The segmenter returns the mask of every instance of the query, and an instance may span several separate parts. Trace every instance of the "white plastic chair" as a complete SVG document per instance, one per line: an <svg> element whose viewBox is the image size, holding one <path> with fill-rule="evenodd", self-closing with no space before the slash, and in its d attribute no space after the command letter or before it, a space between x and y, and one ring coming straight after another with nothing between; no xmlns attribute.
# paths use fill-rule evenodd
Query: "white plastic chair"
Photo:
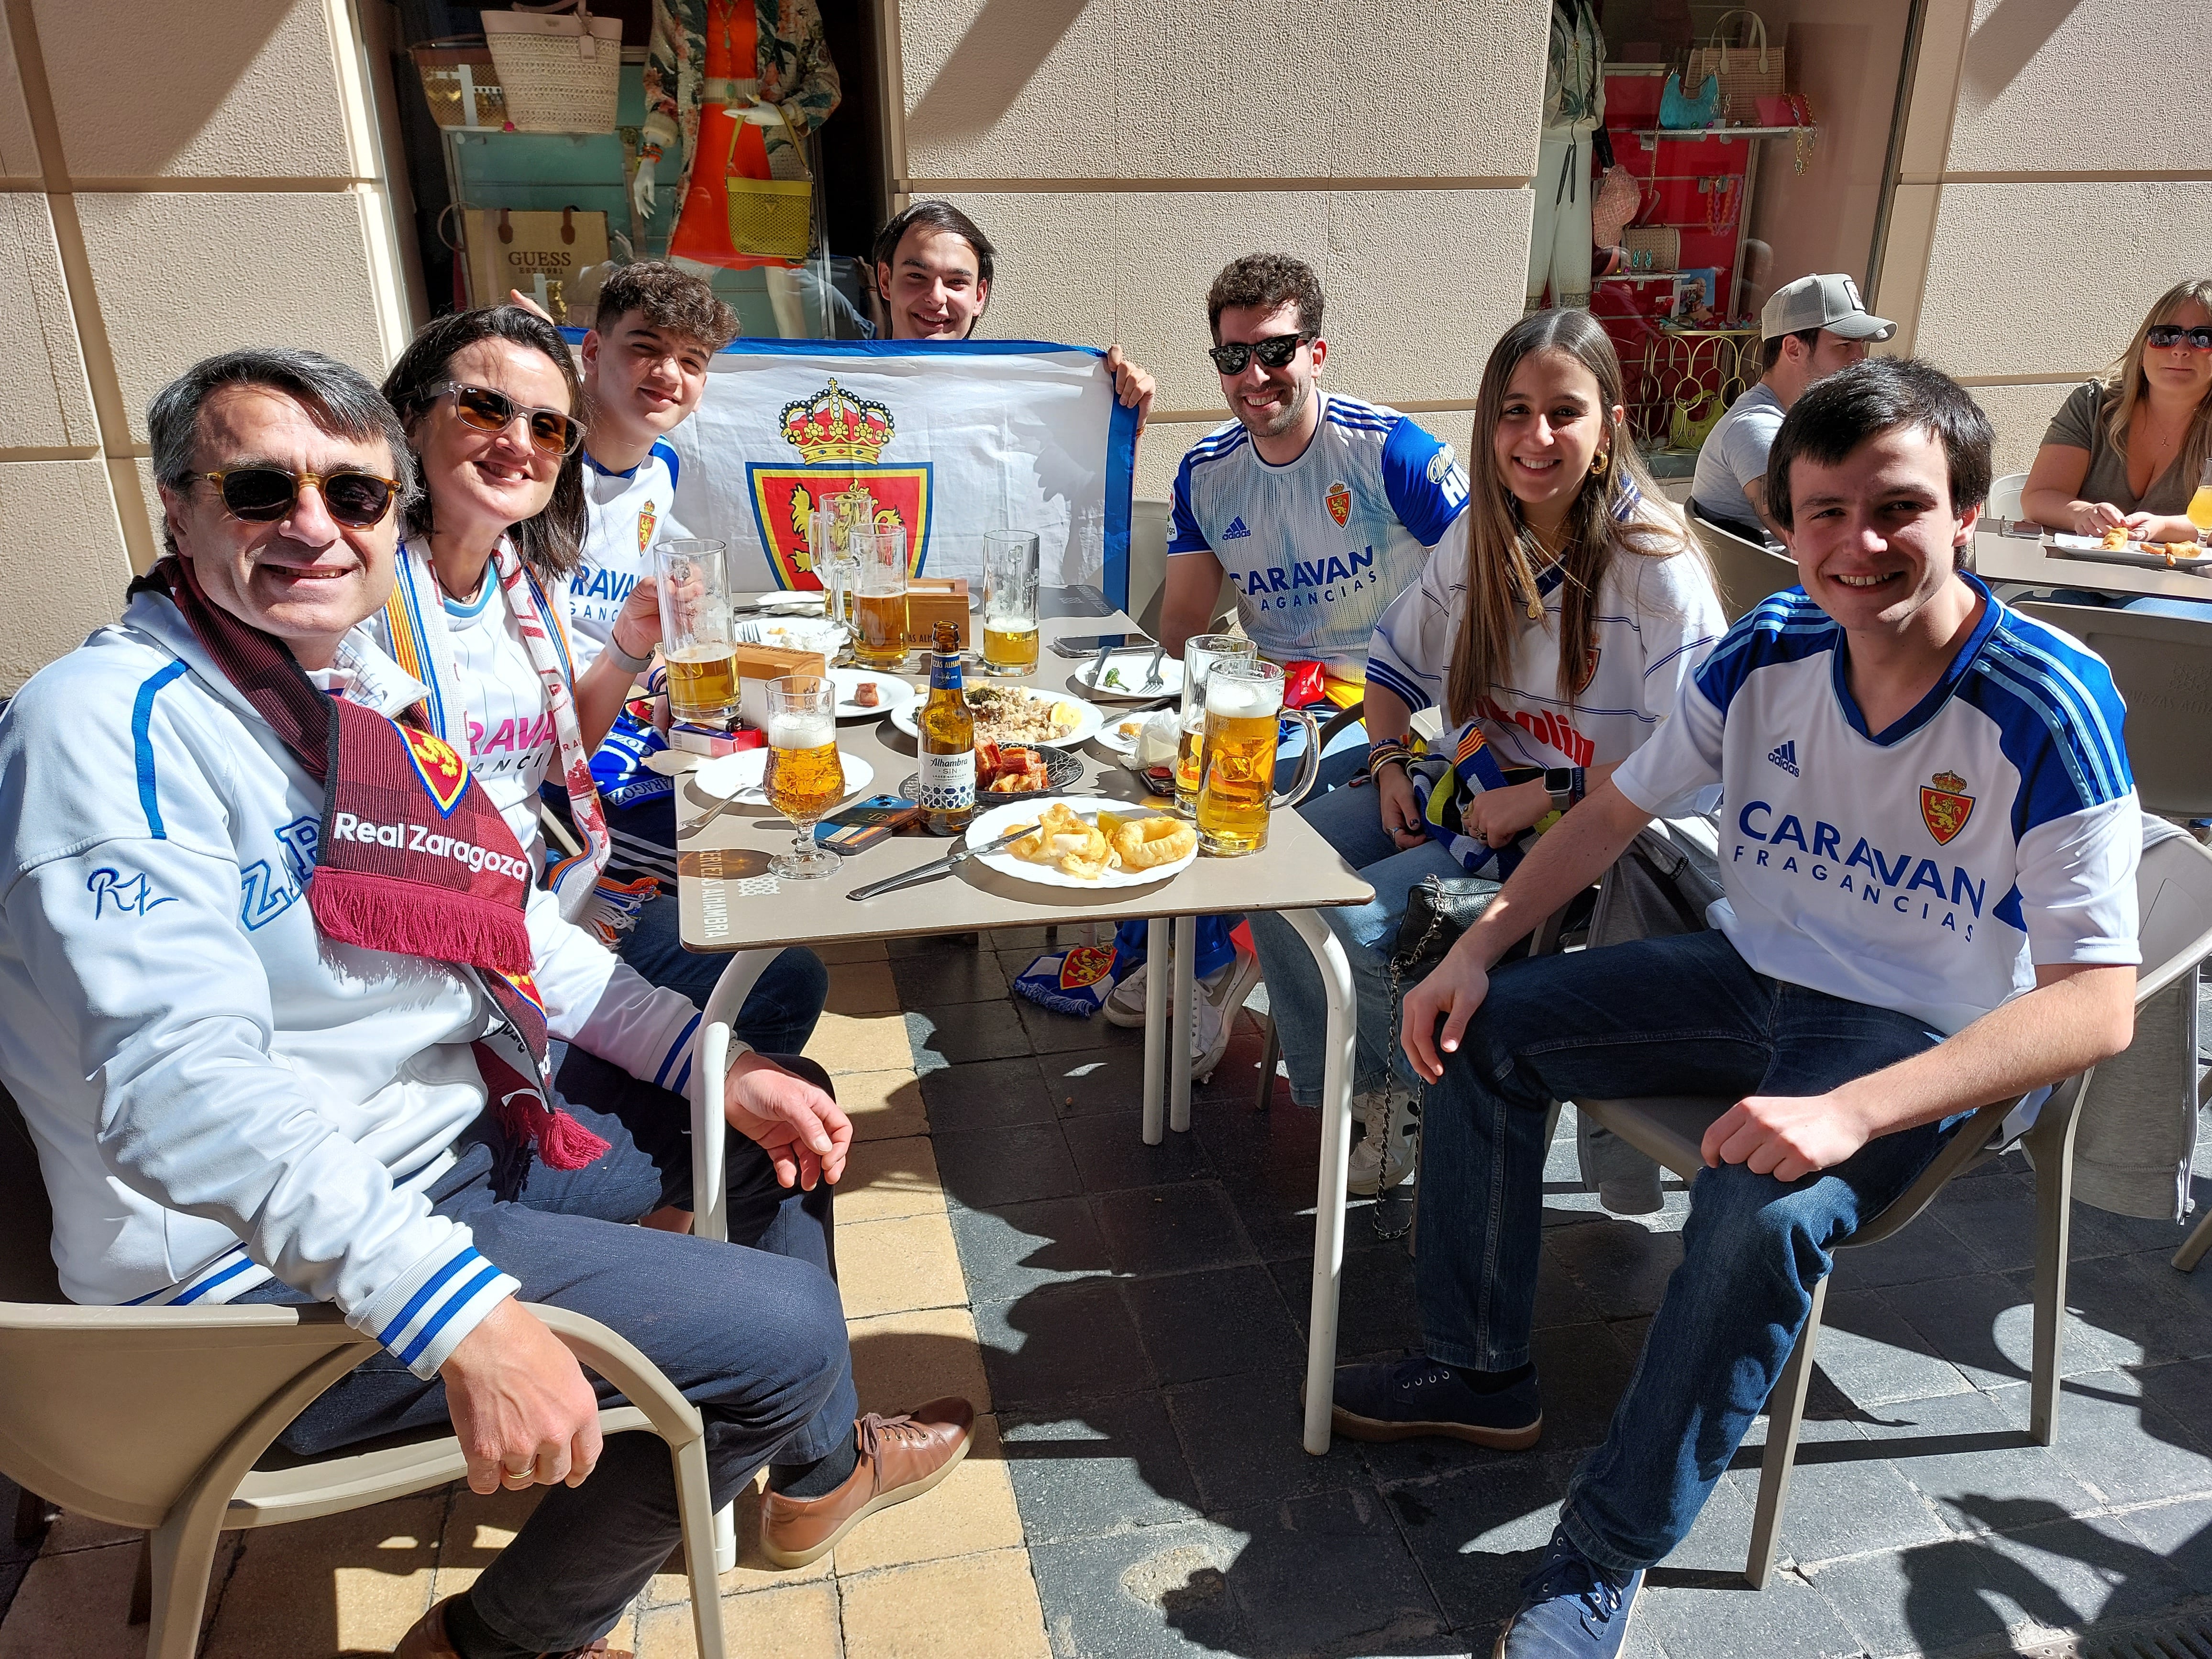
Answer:
<svg viewBox="0 0 2212 1659"><path fill-rule="evenodd" d="M314 1399L380 1349L329 1304L138 1307L74 1305L61 1297L51 1255L52 1215L36 1154L14 1100L0 1090L0 1473L46 1499L106 1522L147 1530L151 1582L148 1659L191 1659L198 1649L208 1581L221 1533L341 1513L462 1478L466 1460L451 1435L306 1459L266 1455L278 1435ZM699 1652L724 1652L702 1416L641 1351L608 1328L563 1309L532 1304L532 1310L587 1368L617 1388L629 1403L599 1413L603 1434L649 1430L667 1442L675 1470Z"/></svg>
<svg viewBox="0 0 2212 1659"><path fill-rule="evenodd" d="M1992 481L1984 508L1985 515L2007 522L2019 520L2022 515L2022 493L2028 477L2025 471L2003 476Z"/></svg>
<svg viewBox="0 0 2212 1659"><path fill-rule="evenodd" d="M2057 1085L2023 1141L2036 1177L2037 1234L2029 1433L2037 1444L2050 1445L2054 1437L2070 1227L2072 1147L2080 1111L2094 1093L2094 1067ZM2196 969L2212 951L2212 853L2184 836L2147 847L2137 883L2142 963L2135 995L2139 1008ZM1825 1278L1814 1285L1808 1320L1767 1404L1769 1427L1745 1576L1753 1589L1763 1589L1771 1571L1828 1282ZM1656 1097L1629 1100L1575 1102L1576 1107L1692 1183L1703 1166L1700 1146L1705 1129L1734 1103L1719 1097ZM1996 1152L2000 1126L2019 1102L2008 1099L1985 1106L1953 1135L1935 1160L1902 1195L1841 1243L1846 1249L1881 1243L1915 1219L1954 1175Z"/></svg>

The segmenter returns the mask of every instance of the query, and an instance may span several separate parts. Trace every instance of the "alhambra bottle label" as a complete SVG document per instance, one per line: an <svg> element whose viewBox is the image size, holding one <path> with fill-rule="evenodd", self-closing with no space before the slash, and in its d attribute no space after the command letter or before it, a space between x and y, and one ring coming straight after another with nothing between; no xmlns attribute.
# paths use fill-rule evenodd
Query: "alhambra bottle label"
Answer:
<svg viewBox="0 0 2212 1659"><path fill-rule="evenodd" d="M930 833L949 836L963 832L974 813L976 781L974 714L965 703L957 630L952 623L939 622L935 628L928 697L917 719L919 769L916 795Z"/></svg>

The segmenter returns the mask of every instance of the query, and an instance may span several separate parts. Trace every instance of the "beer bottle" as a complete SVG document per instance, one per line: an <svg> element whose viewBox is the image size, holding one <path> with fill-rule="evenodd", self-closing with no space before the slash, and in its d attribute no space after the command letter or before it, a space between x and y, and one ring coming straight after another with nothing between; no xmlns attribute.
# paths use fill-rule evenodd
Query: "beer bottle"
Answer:
<svg viewBox="0 0 2212 1659"><path fill-rule="evenodd" d="M945 836L958 835L967 828L974 813L976 783L974 716L964 700L960 651L956 625L948 621L935 624L928 697L917 719L919 766L917 796L929 832Z"/></svg>

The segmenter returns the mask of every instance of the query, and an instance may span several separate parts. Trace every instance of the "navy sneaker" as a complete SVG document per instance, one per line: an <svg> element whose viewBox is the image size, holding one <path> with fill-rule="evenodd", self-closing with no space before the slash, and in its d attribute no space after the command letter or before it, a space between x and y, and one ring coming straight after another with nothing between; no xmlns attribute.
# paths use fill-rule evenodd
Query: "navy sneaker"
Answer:
<svg viewBox="0 0 2212 1659"><path fill-rule="evenodd" d="M1591 1561L1569 1540L1563 1529L1555 1529L1542 1559L1522 1581L1523 1603L1498 1634L1492 1659L1613 1659L1622 1651L1644 1573L1640 1569L1623 1577L1613 1576Z"/></svg>
<svg viewBox="0 0 2212 1659"><path fill-rule="evenodd" d="M1512 1386L1494 1393L1481 1394L1468 1387L1449 1366L1418 1353L1395 1362L1340 1366L1335 1373L1332 1427L1354 1439L1383 1442L1437 1435L1498 1449L1517 1450L1532 1446L1541 1434L1542 1416L1534 1369Z"/></svg>

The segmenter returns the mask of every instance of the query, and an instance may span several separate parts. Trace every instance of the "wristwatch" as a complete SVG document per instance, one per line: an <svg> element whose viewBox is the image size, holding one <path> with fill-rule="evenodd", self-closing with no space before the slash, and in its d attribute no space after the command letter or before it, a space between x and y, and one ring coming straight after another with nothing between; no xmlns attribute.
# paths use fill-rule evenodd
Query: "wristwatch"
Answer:
<svg viewBox="0 0 2212 1659"><path fill-rule="evenodd" d="M1543 773L1543 781L1553 811L1564 813L1571 807L1576 799L1576 775L1577 768L1548 768Z"/></svg>

